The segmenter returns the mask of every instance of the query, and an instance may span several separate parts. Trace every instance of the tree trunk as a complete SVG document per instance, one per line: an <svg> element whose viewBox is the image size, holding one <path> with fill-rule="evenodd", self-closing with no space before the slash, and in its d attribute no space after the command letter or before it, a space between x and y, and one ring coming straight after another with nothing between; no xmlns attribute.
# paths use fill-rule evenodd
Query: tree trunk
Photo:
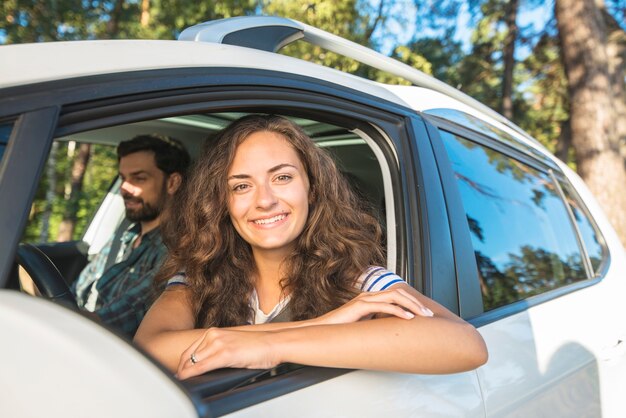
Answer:
<svg viewBox="0 0 626 418"><path fill-rule="evenodd" d="M571 126L570 119L562 122L560 128L560 133L557 142L555 154L557 158L566 163L570 162L569 161L569 152L571 144Z"/></svg>
<svg viewBox="0 0 626 418"><path fill-rule="evenodd" d="M506 7L505 20L507 28L507 33L503 49L504 72L503 73L502 93L501 114L511 121L513 118L513 102L512 98L513 86L513 79L515 63L515 45L519 31L516 21L519 3L519 0L511 0Z"/></svg>
<svg viewBox="0 0 626 418"><path fill-rule="evenodd" d="M626 88L625 84L626 68L626 32L622 30L617 21L607 11L604 7L601 7L602 15L607 27L607 51L608 67L611 86L612 98L613 103L612 107L615 113L616 145L620 150L620 152L626 163Z"/></svg>
<svg viewBox="0 0 626 418"><path fill-rule="evenodd" d="M570 96L570 110L572 137L572 145L576 151L578 171L598 200L624 243L626 243L626 194L623 190L626 183L626 171L623 160L616 146L616 116L613 110L610 78L608 66L606 28L601 13L594 0L555 0L555 12Z"/></svg>
<svg viewBox="0 0 626 418"><path fill-rule="evenodd" d="M39 238L39 242L49 242L49 225L56 193L56 156L58 149L58 142L54 140L52 146L47 164L46 171L47 182L48 182L45 200L45 205L41 217L41 226Z"/></svg>
<svg viewBox="0 0 626 418"><path fill-rule="evenodd" d="M66 202L63 219L60 225L58 234L57 241L68 241L72 240L77 219L77 215L79 207L79 200L82 189L84 176L91 154L91 144L81 144L77 155L73 163L72 167L70 183L70 193Z"/></svg>
<svg viewBox="0 0 626 418"><path fill-rule="evenodd" d="M150 21L150 0L142 0L141 7L141 16L140 23L142 28L144 28L148 26Z"/></svg>
<svg viewBox="0 0 626 418"><path fill-rule="evenodd" d="M109 20L107 23L105 36L111 39L116 38L119 33L120 28L119 26L123 9L124 0L116 0L113 9L109 16Z"/></svg>

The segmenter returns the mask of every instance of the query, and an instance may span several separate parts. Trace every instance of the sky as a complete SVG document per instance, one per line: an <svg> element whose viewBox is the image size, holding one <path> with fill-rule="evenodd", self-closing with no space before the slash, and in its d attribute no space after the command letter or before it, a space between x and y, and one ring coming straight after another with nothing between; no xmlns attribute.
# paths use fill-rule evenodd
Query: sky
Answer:
<svg viewBox="0 0 626 418"><path fill-rule="evenodd" d="M414 24L410 22L402 25L395 21L389 21L386 29L394 35L381 40L380 51L389 56L397 45L405 44L410 41L413 34L418 33L424 37L437 35L435 31L429 30L423 30L417 31ZM553 1L542 2L539 6L531 8L527 6L527 2L522 1L518 17L518 26L522 27L527 26L531 26L537 32L544 28L549 19L552 15ZM473 28L473 23L467 5L465 2L459 11L456 20L456 32L453 39L460 42L465 53L469 53L471 49L471 39ZM416 13L414 4L412 2L400 1L394 3L399 7L403 7L405 16L415 15ZM516 52L516 60L522 60L530 54L532 46L526 45L518 48ZM379 0L370 0L376 5Z"/></svg>

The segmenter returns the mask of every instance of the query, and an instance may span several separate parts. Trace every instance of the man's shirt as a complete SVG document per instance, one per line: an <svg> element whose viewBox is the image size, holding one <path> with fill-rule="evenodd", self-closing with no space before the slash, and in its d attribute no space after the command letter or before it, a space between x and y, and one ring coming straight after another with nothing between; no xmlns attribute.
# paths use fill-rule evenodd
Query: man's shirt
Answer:
<svg viewBox="0 0 626 418"><path fill-rule="evenodd" d="M133 224L121 237L121 244L113 265L104 271L113 243L113 237L85 268L71 287L80 308L96 313L103 322L119 330L132 338L145 314L158 295L158 289L153 283L154 276L160 267L165 257L167 251L162 241L159 228L154 229L143 236L137 248L133 248L133 244L140 234L140 224Z"/></svg>

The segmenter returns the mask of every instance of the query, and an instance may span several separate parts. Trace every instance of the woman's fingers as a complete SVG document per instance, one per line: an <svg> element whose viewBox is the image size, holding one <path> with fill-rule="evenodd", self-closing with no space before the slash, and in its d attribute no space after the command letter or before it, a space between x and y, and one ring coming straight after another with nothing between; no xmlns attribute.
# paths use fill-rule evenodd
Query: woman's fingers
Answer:
<svg viewBox="0 0 626 418"><path fill-rule="evenodd" d="M414 296L410 294L403 289L396 288L394 289L377 292L362 293L356 298L361 302L369 303L376 302L384 302L390 304L394 304L416 315L429 317L433 315L432 311L425 306ZM369 313L376 313L374 310ZM389 313L385 311L384 313Z"/></svg>
<svg viewBox="0 0 626 418"><path fill-rule="evenodd" d="M384 302L375 302L371 301L369 302L365 302L363 306L362 317L366 317L370 315L377 314L386 314L395 316L404 319L411 319L415 317L415 314L410 311L403 308L397 305L392 304Z"/></svg>
<svg viewBox="0 0 626 418"><path fill-rule="evenodd" d="M388 290L362 293L347 303L336 309L320 317L321 323L329 324L348 323L357 321L377 315L381 314L386 315L391 315L405 319L410 319L417 315L425 317L433 316L432 312L412 294L401 288L395 288Z"/></svg>
<svg viewBox="0 0 626 418"><path fill-rule="evenodd" d="M278 364L271 348L271 339L266 332L247 332L212 328L207 330L202 337L181 354L177 375L178 379L184 379L201 374L214 369L225 367L235 367L264 369L273 367Z"/></svg>
<svg viewBox="0 0 626 418"><path fill-rule="evenodd" d="M199 349L205 340L207 336L207 332L206 332L199 338L193 343L182 353L180 358L179 363L177 370L177 377L185 369L194 366L202 360L202 357Z"/></svg>

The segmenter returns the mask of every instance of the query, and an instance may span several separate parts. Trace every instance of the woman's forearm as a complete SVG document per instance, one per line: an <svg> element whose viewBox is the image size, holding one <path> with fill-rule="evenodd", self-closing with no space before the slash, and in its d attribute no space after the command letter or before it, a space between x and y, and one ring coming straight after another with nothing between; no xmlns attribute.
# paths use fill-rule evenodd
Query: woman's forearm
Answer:
<svg viewBox="0 0 626 418"><path fill-rule="evenodd" d="M204 331L204 335L188 347L181 357L177 371L179 378L184 379L223 367L231 367L263 369L287 362L318 366L391 371L397 372L430 374L462 372L476 368L487 361L487 351L482 338L475 328L465 322L441 317L427 318L417 317L411 320L390 317L349 323L288 328L272 331L247 331L213 328ZM192 354L198 359L197 364L186 361Z"/></svg>
<svg viewBox="0 0 626 418"><path fill-rule="evenodd" d="M183 331L164 331L152 334L142 333L138 332L135 337L134 342L170 371L175 372L179 364L181 355L193 342L198 340L206 331L206 329L192 329Z"/></svg>
<svg viewBox="0 0 626 418"><path fill-rule="evenodd" d="M483 339L474 327L469 324L442 318L417 318L410 320L404 320L397 318L387 318L344 324L314 326L303 328L294 328L271 332L268 339L278 363L290 362L318 366L381 370L414 373L454 373L473 369L485 363L487 359L487 352Z"/></svg>

